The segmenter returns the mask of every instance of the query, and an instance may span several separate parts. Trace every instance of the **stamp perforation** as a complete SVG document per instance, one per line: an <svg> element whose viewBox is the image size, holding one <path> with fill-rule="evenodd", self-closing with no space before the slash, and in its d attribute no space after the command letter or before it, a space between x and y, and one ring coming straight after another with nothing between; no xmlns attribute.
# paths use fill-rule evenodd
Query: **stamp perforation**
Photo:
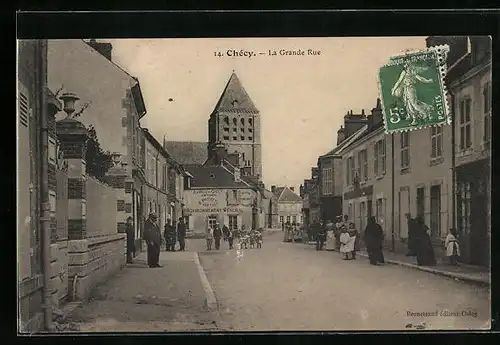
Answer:
<svg viewBox="0 0 500 345"><path fill-rule="evenodd" d="M403 51L403 54L397 55L390 57L389 61L380 67L379 72L377 75L377 81L379 92L379 97L383 100L382 84L380 78L380 71L385 67L392 66L393 61L399 58L407 58L413 55L420 55L428 53L435 54L435 60L437 65L438 75L438 82L443 96L444 114L445 120L440 122L429 124L416 124L408 127L389 129L387 121L387 114L384 100L381 103L383 114L383 121L386 135L387 134L402 132L407 132L432 127L447 125L451 124L450 108L449 99L449 94L446 86L445 79L447 70L446 61L449 50L449 45L437 45L425 49L417 50L407 50Z"/></svg>

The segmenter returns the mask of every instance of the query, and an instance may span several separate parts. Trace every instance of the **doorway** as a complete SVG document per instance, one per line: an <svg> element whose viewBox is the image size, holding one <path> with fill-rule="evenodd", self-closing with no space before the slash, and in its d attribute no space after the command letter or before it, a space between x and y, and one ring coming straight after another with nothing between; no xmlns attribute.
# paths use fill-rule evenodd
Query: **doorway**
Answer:
<svg viewBox="0 0 500 345"><path fill-rule="evenodd" d="M486 180L481 177L471 182L472 186L472 198L470 206L471 208L471 244L470 248L471 252L471 263L473 264L486 266L489 265L489 240L487 232L487 207Z"/></svg>
<svg viewBox="0 0 500 345"><path fill-rule="evenodd" d="M439 236L441 232L441 201L441 185L435 185L431 186L430 193L430 225L431 237L435 238Z"/></svg>
<svg viewBox="0 0 500 345"><path fill-rule="evenodd" d="M409 188L402 188L399 192L399 238L408 238L408 224L406 214L410 213L410 203Z"/></svg>
<svg viewBox="0 0 500 345"><path fill-rule="evenodd" d="M217 222L217 216L215 215L210 215L212 216L208 216L208 222L207 220L208 226L208 227L214 229Z"/></svg>
<svg viewBox="0 0 500 345"><path fill-rule="evenodd" d="M425 187L419 187L418 189L417 187L416 204L417 208L416 213L416 217L422 217L422 219L424 219L425 213Z"/></svg>
<svg viewBox="0 0 500 345"><path fill-rule="evenodd" d="M372 200L368 200L367 203L367 218L368 218L372 217L373 213L372 212Z"/></svg>

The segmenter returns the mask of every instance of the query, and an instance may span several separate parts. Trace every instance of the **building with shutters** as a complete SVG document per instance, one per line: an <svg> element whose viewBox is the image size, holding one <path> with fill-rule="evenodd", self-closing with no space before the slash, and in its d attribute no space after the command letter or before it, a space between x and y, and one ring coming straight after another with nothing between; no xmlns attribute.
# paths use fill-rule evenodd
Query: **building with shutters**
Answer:
<svg viewBox="0 0 500 345"><path fill-rule="evenodd" d="M451 97L450 102L453 121L451 141L454 152L454 159L452 166L455 174L456 216L455 226L458 231L461 248L461 257L464 262L474 264L486 266L490 266L491 234L491 167L492 120L492 41L490 36L460 36L456 37L432 36L427 39L427 45L448 43L453 54L448 57L448 70L446 81Z"/></svg>
<svg viewBox="0 0 500 345"><path fill-rule="evenodd" d="M303 222L302 212L303 206L303 200L299 195L295 193L294 187L287 187L289 186L280 187L272 186L271 191L276 197L277 201L278 209L278 220L280 225L288 223L293 224L302 224Z"/></svg>

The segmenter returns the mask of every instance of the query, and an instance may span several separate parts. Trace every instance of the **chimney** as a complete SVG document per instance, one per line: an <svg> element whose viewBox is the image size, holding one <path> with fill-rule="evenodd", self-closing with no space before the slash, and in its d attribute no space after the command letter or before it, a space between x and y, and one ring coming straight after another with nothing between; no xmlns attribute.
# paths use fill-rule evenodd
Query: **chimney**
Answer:
<svg viewBox="0 0 500 345"><path fill-rule="evenodd" d="M288 188L293 192L294 192L294 187L293 186L291 187Z"/></svg>
<svg viewBox="0 0 500 345"><path fill-rule="evenodd" d="M237 182L235 183L241 182L240 169L239 167L235 167L234 170L234 182Z"/></svg>
<svg viewBox="0 0 500 345"><path fill-rule="evenodd" d="M110 43L98 42L94 39L89 39L91 40L88 42L88 46L89 45L110 61L112 61L112 44Z"/></svg>
<svg viewBox="0 0 500 345"><path fill-rule="evenodd" d="M273 185L271 187L271 191L274 195L276 188L276 187L277 186Z"/></svg>
<svg viewBox="0 0 500 345"><path fill-rule="evenodd" d="M381 102L380 98L377 98L377 102L376 107L372 109L371 113L371 117L370 122L371 127L375 126L383 121L383 116L382 111Z"/></svg>
<svg viewBox="0 0 500 345"><path fill-rule="evenodd" d="M337 145L341 145L339 144L342 143L345 139L345 135L344 128L341 126L339 130L337 132Z"/></svg>

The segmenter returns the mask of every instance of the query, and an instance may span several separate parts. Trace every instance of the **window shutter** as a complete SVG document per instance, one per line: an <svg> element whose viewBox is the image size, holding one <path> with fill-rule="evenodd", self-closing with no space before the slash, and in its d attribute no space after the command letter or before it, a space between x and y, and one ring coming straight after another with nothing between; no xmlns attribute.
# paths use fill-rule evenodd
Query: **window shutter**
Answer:
<svg viewBox="0 0 500 345"><path fill-rule="evenodd" d="M241 215L238 215L237 218L237 225L238 229L241 229L243 224L242 223L242 219Z"/></svg>
<svg viewBox="0 0 500 345"><path fill-rule="evenodd" d="M19 261L19 274L21 280L31 275L30 255L31 243L31 224L30 220L31 212L31 194L30 190L31 180L31 156L30 129L30 121L31 114L30 99L28 91L25 86L19 83L18 92L18 117L19 121L18 130L18 145L17 149L18 159L18 200L19 204L18 211L18 224L19 246L20 257Z"/></svg>

